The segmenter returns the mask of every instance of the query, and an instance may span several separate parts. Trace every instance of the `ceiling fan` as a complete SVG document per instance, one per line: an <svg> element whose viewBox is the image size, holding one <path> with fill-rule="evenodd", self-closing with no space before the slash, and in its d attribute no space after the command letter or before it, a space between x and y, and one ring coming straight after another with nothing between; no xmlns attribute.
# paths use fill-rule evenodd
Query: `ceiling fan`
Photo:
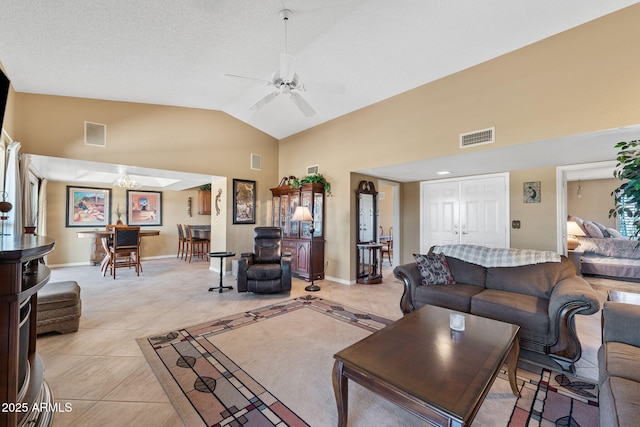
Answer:
<svg viewBox="0 0 640 427"><path fill-rule="evenodd" d="M287 23L291 15L291 10L287 9L283 9L278 12L284 22L284 50L280 57L280 68L274 72L270 80L266 80L249 77L230 74L225 74L225 76L242 79L268 86L273 86L274 90L266 95L255 103L249 109L253 111L258 111L270 102L280 95L289 95L289 97L305 116L310 117L316 114L314 108L302 97L301 92L305 92L308 88L304 84L295 72L296 62L296 57L287 53ZM336 93L344 93L344 86L333 84L321 84L322 91Z"/></svg>

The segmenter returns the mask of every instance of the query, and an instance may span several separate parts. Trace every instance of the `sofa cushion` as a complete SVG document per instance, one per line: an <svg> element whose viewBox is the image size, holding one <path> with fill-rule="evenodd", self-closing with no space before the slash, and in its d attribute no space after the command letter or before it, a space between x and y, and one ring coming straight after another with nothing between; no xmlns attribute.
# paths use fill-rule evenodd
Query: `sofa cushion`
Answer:
<svg viewBox="0 0 640 427"><path fill-rule="evenodd" d="M612 376L620 377L640 382L640 348L627 344L619 342L606 342L600 348L598 352L599 382L603 383L607 377Z"/></svg>
<svg viewBox="0 0 640 427"><path fill-rule="evenodd" d="M484 286L486 275L486 269L482 266L464 261L454 257L446 257L449 268L454 278L455 282L459 283L474 284Z"/></svg>
<svg viewBox="0 0 640 427"><path fill-rule="evenodd" d="M427 304L438 306L464 312L470 312L471 302L471 298L485 289L481 286L470 284L465 284L457 283L452 285L445 285L445 284L425 286L418 286L415 290L414 301L419 302L417 308Z"/></svg>
<svg viewBox="0 0 640 427"><path fill-rule="evenodd" d="M614 377L610 377L600 386L599 397L600 423L601 427L624 426L628 426L637 425L640 418L640 402L637 397L640 396L640 383L624 378Z"/></svg>
<svg viewBox="0 0 640 427"><path fill-rule="evenodd" d="M484 291L472 297L470 313L477 315L502 321L520 326L519 336L537 343L550 344L549 330L548 299L494 289L485 289Z"/></svg>
<svg viewBox="0 0 640 427"><path fill-rule="evenodd" d="M274 280L280 278L282 269L280 264L253 264L248 268L247 273L247 279L254 280Z"/></svg>
<svg viewBox="0 0 640 427"><path fill-rule="evenodd" d="M456 283L450 270L445 256L441 254L429 254L425 255L419 254L414 254L414 257L419 271L420 271L422 284L426 286L436 284L451 284Z"/></svg>
<svg viewBox="0 0 640 427"><path fill-rule="evenodd" d="M575 275L575 267L564 255L559 263L551 262L513 267L499 267L487 268L485 287L491 289L514 292L542 298L549 298L555 284L564 279Z"/></svg>

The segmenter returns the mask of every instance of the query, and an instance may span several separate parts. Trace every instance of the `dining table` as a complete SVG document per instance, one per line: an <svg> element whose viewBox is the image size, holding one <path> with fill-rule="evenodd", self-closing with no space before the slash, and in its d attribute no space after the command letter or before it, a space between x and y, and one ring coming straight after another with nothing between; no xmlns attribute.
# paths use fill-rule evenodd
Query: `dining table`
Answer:
<svg viewBox="0 0 640 427"><path fill-rule="evenodd" d="M113 236L113 232L105 229L97 229L93 230L84 230L75 232L78 238L93 238L90 249L90 263L93 265L101 264L101 271L103 271L109 260L109 251L107 243L109 237ZM160 230L148 229L140 229L140 237L157 236L160 234Z"/></svg>

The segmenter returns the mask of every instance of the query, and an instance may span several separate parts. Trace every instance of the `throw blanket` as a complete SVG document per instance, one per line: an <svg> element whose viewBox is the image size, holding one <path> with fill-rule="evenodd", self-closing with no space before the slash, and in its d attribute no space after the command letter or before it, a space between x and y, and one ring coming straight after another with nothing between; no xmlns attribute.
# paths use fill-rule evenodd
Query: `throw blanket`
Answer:
<svg viewBox="0 0 640 427"><path fill-rule="evenodd" d="M498 248L491 248L477 245L455 244L451 245L434 246L431 251L434 253L440 253L468 262L486 267L506 267L517 266L550 262L560 262L561 258L559 254L549 251L543 251L524 249Z"/></svg>

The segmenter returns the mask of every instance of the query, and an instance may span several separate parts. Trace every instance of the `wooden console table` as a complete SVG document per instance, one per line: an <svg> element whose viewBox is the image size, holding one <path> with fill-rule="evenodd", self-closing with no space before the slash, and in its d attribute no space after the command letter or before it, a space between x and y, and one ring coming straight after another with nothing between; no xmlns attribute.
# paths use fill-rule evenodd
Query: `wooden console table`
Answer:
<svg viewBox="0 0 640 427"><path fill-rule="evenodd" d="M383 244L373 243L358 243L357 247L359 254L358 258L360 262L358 266L357 277L357 283L366 284L377 284L382 282L382 273L381 269L382 253Z"/></svg>

